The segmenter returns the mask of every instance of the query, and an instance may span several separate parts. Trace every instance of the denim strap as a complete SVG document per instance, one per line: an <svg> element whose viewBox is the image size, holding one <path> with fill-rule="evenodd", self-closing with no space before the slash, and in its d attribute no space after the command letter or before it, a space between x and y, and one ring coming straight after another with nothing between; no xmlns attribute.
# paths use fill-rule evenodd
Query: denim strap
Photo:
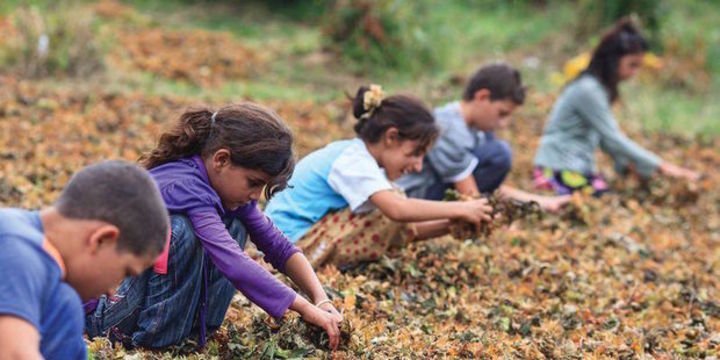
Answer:
<svg viewBox="0 0 720 360"><path fill-rule="evenodd" d="M201 293L200 297L199 316L200 335L199 344L200 348L203 348L206 344L206 319L207 313L208 291L209 265L208 263L208 256L204 251L203 254L202 268L201 270L202 274Z"/></svg>

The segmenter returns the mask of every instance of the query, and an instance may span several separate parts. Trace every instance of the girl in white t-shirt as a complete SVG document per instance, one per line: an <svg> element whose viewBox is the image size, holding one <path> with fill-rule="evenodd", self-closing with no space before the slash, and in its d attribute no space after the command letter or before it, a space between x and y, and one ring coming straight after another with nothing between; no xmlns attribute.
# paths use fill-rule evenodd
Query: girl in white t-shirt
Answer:
<svg viewBox="0 0 720 360"><path fill-rule="evenodd" d="M425 239L447 234L451 220L458 219L479 225L482 221L490 221L490 207L484 199L462 202L442 202L407 198L393 186L392 181L407 173L421 171L425 153L438 134L432 114L418 99L398 94L384 98L380 86L360 87L353 102L353 114L359 120L355 127L358 138L334 142L310 154L299 162L287 189L274 196L265 211L272 220L293 242L297 242L313 265L317 267L327 263L342 265L377 259L392 245L402 245L408 241Z"/></svg>

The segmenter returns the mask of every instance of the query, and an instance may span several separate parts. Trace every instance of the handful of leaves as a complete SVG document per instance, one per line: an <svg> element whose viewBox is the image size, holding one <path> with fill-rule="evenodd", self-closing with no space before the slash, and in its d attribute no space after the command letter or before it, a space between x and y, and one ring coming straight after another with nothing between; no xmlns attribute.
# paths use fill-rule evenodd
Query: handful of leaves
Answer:
<svg viewBox="0 0 720 360"><path fill-rule="evenodd" d="M487 199L488 203L492 208L491 216L493 220L489 222L483 222L478 229L474 225L461 220L455 220L451 226L450 232L454 239L462 240L489 236L494 229L510 224L519 219L534 219L538 220L542 219L543 211L539 204L534 201L525 202L513 199L502 197L495 193L488 195L471 196L462 194L454 189L448 189L445 193L444 201L466 201L481 198Z"/></svg>
<svg viewBox="0 0 720 360"><path fill-rule="evenodd" d="M294 316L279 322L269 317L255 317L252 325L255 336L269 339L261 348L261 358L301 358L311 354L322 357L330 348L328 336L323 329L307 323L298 316ZM350 321L346 319L340 325L340 341L339 350L346 350L350 347L352 334L354 329ZM241 354L245 357L252 354Z"/></svg>

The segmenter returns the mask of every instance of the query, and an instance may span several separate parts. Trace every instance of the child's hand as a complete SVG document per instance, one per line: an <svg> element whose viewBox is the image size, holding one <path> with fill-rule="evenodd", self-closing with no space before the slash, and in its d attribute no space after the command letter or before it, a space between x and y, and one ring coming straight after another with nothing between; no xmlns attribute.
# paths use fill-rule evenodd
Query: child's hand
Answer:
<svg viewBox="0 0 720 360"><path fill-rule="evenodd" d="M339 321L337 315L322 309L310 303L302 297L299 294L291 306L291 308L299 313L304 321L324 329L328 336L330 347L333 350L337 349L340 339Z"/></svg>
<svg viewBox="0 0 720 360"><path fill-rule="evenodd" d="M458 207L460 211L458 218L479 226L484 221L493 221L491 214L493 209L488 203L487 199L481 197L480 199L452 202Z"/></svg>
<svg viewBox="0 0 720 360"><path fill-rule="evenodd" d="M571 201L572 197L571 195L564 195L560 196L544 196L537 199L536 200L542 209L548 212L553 213L557 212L568 203Z"/></svg>
<svg viewBox="0 0 720 360"><path fill-rule="evenodd" d="M326 301L328 302L322 302L318 304L320 304L318 307L323 310L333 315L338 323L342 322L344 319L342 315L335 307L332 302Z"/></svg>
<svg viewBox="0 0 720 360"><path fill-rule="evenodd" d="M676 178L683 178L689 181L697 181L701 178L701 174L695 171L669 163L666 162L661 164L659 168L660 172L664 175Z"/></svg>
<svg viewBox="0 0 720 360"><path fill-rule="evenodd" d="M324 329L328 336L330 347L333 350L337 349L340 337L339 322L336 315L312 305L305 313L301 313L303 320Z"/></svg>

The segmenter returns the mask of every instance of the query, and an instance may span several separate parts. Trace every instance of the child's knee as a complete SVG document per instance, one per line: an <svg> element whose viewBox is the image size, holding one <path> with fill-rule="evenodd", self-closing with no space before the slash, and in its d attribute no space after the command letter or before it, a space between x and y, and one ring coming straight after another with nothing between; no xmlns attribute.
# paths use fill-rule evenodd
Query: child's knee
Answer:
<svg viewBox="0 0 720 360"><path fill-rule="evenodd" d="M229 233L239 244L241 248L244 248L246 242L247 236L247 231L245 225L237 218L235 218L230 221L229 225L227 225L227 229Z"/></svg>
<svg viewBox="0 0 720 360"><path fill-rule="evenodd" d="M190 220L187 216L183 215L171 215L171 228L173 234L184 234L189 231L192 231L192 224Z"/></svg>
<svg viewBox="0 0 720 360"><path fill-rule="evenodd" d="M497 170L504 172L509 172L512 166L512 150L510 145L507 141L501 140L493 140L493 163Z"/></svg>
<svg viewBox="0 0 720 360"><path fill-rule="evenodd" d="M179 256L183 258L186 257L190 257L195 250L199 250L201 245L200 245L199 240L194 232L192 224L189 218L183 215L171 215L171 243L170 241L171 256L174 257Z"/></svg>
<svg viewBox="0 0 720 360"><path fill-rule="evenodd" d="M510 144L506 141L497 139L493 139L486 142L473 150L473 154L475 155L479 162L478 166L481 168L492 167L494 171L502 171L507 172L510 170L512 163L512 150Z"/></svg>
<svg viewBox="0 0 720 360"><path fill-rule="evenodd" d="M512 149L510 145L507 141L501 140L499 141L498 141L502 149L502 154L507 158L508 162L510 162L511 164L512 158Z"/></svg>

